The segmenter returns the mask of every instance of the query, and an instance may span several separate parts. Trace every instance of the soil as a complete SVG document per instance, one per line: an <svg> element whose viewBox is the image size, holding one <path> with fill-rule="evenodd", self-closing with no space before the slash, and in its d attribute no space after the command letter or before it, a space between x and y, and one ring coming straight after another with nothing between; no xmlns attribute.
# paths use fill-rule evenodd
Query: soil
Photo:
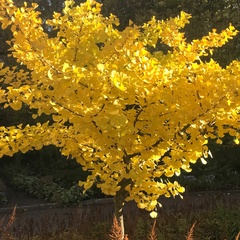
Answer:
<svg viewBox="0 0 240 240"><path fill-rule="evenodd" d="M27 194L21 191L17 191L8 187L5 192L8 199L8 203L4 207L0 208L0 220L4 218L3 224L6 225L15 205L17 206L16 211L15 221L11 229L17 239L21 239L22 234L28 232L29 237L41 233L46 235L61 230L65 230L70 227L76 227L87 222L102 221L111 221L114 212L113 199L109 198L84 201L81 206L75 207L63 207L53 203L49 203L43 200L34 198ZM179 198L169 198L161 197L160 201L163 206L162 211L175 211L183 209L197 211L204 208L210 208L215 205L219 200L223 201L224 205L238 208L240 212L240 191L219 191L215 192L205 192L185 193L183 200ZM132 201L124 206L124 210L130 217L141 212Z"/></svg>

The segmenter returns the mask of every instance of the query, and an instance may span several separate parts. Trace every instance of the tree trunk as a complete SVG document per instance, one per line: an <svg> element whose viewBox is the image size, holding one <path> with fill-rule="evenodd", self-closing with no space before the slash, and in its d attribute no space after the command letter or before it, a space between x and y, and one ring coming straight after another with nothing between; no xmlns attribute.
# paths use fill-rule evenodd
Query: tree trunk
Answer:
<svg viewBox="0 0 240 240"><path fill-rule="evenodd" d="M130 182L130 180L128 179L123 179L120 183L121 188L116 194L114 199L115 215L117 219L118 223L121 228L121 236L119 239L119 240L123 240L125 236L124 218L123 213L123 208L126 197L130 194L125 190L125 188Z"/></svg>
<svg viewBox="0 0 240 240"><path fill-rule="evenodd" d="M131 184L131 179L127 179L123 178L119 184L119 186L121 186L120 190L116 193L114 200L115 213L116 219L117 217L118 224L121 228L121 233L119 239L120 240L124 240L125 234L124 219L123 212L123 208L125 201L125 200L129 195L125 188L130 184ZM125 164L129 165L131 158L131 156L126 153L126 151L124 151L125 154L123 159Z"/></svg>
<svg viewBox="0 0 240 240"><path fill-rule="evenodd" d="M119 240L123 240L124 238L125 233L124 222L123 209L123 205L124 203L121 195L119 194L121 193L117 193L114 199L115 215L117 219L118 223L119 227L120 225L121 231L121 235L119 239Z"/></svg>

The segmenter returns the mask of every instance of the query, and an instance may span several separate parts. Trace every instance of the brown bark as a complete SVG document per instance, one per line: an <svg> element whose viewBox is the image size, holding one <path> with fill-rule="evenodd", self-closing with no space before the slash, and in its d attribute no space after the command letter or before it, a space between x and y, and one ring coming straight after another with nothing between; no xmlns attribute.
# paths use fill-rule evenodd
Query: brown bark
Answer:
<svg viewBox="0 0 240 240"><path fill-rule="evenodd" d="M123 240L124 238L125 232L124 221L123 210L125 191L121 191L121 188L120 190L116 195L114 199L115 215L117 219L118 223L121 228L121 236L119 240Z"/></svg>
<svg viewBox="0 0 240 240"><path fill-rule="evenodd" d="M124 240L125 232L124 219L123 208L125 200L128 195L128 193L125 189L125 187L132 181L126 180L128 179L123 179L120 184L121 188L116 194L114 199L115 215L117 219L118 223L121 228L122 232L121 233L121 238L118 240Z"/></svg>
<svg viewBox="0 0 240 240"><path fill-rule="evenodd" d="M125 188L130 184L132 184L132 183L131 179L122 179L122 180L119 184L119 186L121 186L120 190L117 192L114 199L115 215L117 219L118 223L121 228L121 238L120 236L119 240L124 240L125 234L124 217L123 212L123 208L125 201L125 200L129 195ZM128 155L124 149L124 152L125 154L123 159L124 163L128 165L130 163L131 159L132 156Z"/></svg>

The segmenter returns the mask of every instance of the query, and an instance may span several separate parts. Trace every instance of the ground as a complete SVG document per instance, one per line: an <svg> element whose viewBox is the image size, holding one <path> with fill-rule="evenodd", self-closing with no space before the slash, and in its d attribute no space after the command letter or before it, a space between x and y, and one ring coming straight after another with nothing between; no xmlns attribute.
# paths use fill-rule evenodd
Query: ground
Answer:
<svg viewBox="0 0 240 240"><path fill-rule="evenodd" d="M37 233L39 233L47 235L53 232L66 229L70 226L72 227L77 226L98 220L101 222L108 221L112 219L114 207L113 206L113 199L109 198L85 201L78 207L63 207L56 204L49 203L43 200L37 199L21 191L17 191L8 187L6 189L6 195L9 201L4 207L0 208L0 220L5 217L5 225L7 222L8 216L10 216L15 205L17 206L16 219L13 228L14 234L18 237L27 231L32 236ZM162 197L160 200L163 206L162 211L174 211L184 209L197 211L204 208L208 208L216 204L220 200L229 206L239 206L240 200L240 191L219 191L213 192L205 192L185 193L183 200L179 198L169 198L169 199ZM141 211L137 208L135 204L131 202L126 205L124 210L130 217L141 213Z"/></svg>

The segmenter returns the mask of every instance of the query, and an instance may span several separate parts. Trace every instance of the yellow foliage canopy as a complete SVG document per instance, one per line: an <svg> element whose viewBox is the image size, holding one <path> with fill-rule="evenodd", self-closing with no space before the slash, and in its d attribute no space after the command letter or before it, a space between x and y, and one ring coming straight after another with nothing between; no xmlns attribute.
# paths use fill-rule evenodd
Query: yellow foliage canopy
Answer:
<svg viewBox="0 0 240 240"><path fill-rule="evenodd" d="M0 74L2 85L0 102L18 111L24 103L39 112L33 118L45 113L52 116L53 124L46 123L22 128L22 126L0 127L0 156L13 154L18 151L25 152L32 149L39 149L46 145L53 144L61 148L62 154L76 158L83 168L92 173L83 185L87 190L98 178L98 185L106 195L114 195L121 190L127 191L128 195L126 201L135 200L139 207L152 211L156 207L159 196L174 196L185 191L179 184L165 179L180 174L182 170L191 171L190 163L195 163L200 157L204 161L208 154L206 145L209 138L220 140L227 132L236 138L235 142L239 142L240 65L238 61L234 61L224 69L212 59L203 62L202 56L209 56L216 47L220 47L238 33L232 25L220 33L213 29L209 34L201 39L188 43L180 31L188 22L191 15L182 12L180 16L164 21L160 21L153 18L142 26L131 25L121 32L117 30L118 21L115 16L103 17L100 13L101 5L94 1L88 0L79 6L73 6L73 1L66 1L63 13L54 13L53 18L46 23L58 32L55 37L50 37L43 31L41 19L35 5L17 8L11 0L0 0L0 20L2 28L10 27L14 37L9 42L12 53L19 63L26 66L27 72L1 67ZM149 51L150 46L154 48L159 40L171 47L167 54L155 51Z"/></svg>

